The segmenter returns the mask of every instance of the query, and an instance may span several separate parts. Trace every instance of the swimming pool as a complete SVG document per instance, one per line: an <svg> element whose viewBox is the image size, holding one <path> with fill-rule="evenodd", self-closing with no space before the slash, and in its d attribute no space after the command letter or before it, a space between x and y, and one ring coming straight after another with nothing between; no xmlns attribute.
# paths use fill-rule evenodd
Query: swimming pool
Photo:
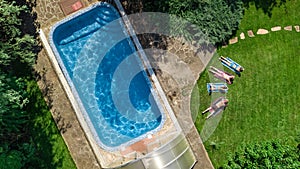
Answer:
<svg viewBox="0 0 300 169"><path fill-rule="evenodd" d="M50 44L55 54L55 56L70 87L80 106L85 119L93 135L95 140L102 148L112 151L117 150L125 146L133 143L145 137L158 131L162 126L165 120L165 116L160 105L155 92L140 59L116 9L112 6L106 3L101 2L94 5L77 14L58 23L52 27L50 34Z"/></svg>

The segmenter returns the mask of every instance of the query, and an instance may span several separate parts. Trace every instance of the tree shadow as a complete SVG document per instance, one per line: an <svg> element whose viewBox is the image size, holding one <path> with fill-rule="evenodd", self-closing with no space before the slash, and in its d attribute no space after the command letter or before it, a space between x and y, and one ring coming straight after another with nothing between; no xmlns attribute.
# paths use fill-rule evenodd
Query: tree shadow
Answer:
<svg viewBox="0 0 300 169"><path fill-rule="evenodd" d="M54 122L48 107L38 86L35 81L31 81L28 85L29 97L30 101L28 105L27 104L28 110L26 111L30 112L30 120L29 125L32 126L29 130L32 139L35 144L36 148L35 157L28 163L26 167L31 168L58 168L62 166L63 160L63 156L59 159L55 158L57 155L53 144L56 140L56 137L59 137L60 134Z"/></svg>
<svg viewBox="0 0 300 169"><path fill-rule="evenodd" d="M139 13L143 11L143 4L142 0L124 0L126 1L122 1L122 4L124 8L125 12L125 13L129 15L130 14Z"/></svg>
<svg viewBox="0 0 300 169"><path fill-rule="evenodd" d="M290 0L243 0L243 2L246 8L250 8L248 7L252 4L254 4L257 9L262 9L264 13L268 15L270 18L272 15L272 11L274 7L278 7L284 5L285 7L285 3Z"/></svg>
<svg viewBox="0 0 300 169"><path fill-rule="evenodd" d="M35 56L37 57L42 48L41 44L39 41L39 33L38 31L40 27L40 25L37 20L37 13L32 9L37 6L36 1L37 0L16 0L16 5L21 6L25 6L27 7L27 11L21 11L19 18L22 20L21 25L19 25L19 29L21 30L21 36L28 35L32 36L33 38L37 40L37 42L32 48L32 52L37 55ZM31 76L34 71L32 67L32 66L22 62L17 61L16 63L13 63L16 70L15 72L17 76Z"/></svg>
<svg viewBox="0 0 300 169"><path fill-rule="evenodd" d="M23 168L39 168L43 169L50 168L62 168L67 162L71 163L70 158L66 152L67 148L60 134L62 132L66 132L66 128L70 128L72 125L63 123L63 119L54 120L50 111L52 104L51 96L53 83L47 83L45 88L40 89L36 81L41 80L45 80L44 73L40 74L34 71L32 66L17 62L14 66L14 71L17 76L25 77L27 80L27 96L29 101L25 108L27 113L28 111L29 121L24 128L26 131L26 136L23 141L32 143L34 154L30 155L30 159L27 159L29 155L25 153L26 159ZM35 46L33 46L32 51L37 57L42 48L41 43L39 43L39 35L38 31L40 27L39 23L37 21L37 13L32 9L37 5L35 0L16 0L16 6L27 6L27 12L23 11L20 13L19 17L22 21L18 28L21 30L21 36L28 35L32 36L37 42ZM57 127L55 121L62 123L60 128ZM71 166L75 167L74 162ZM44 101L47 100L48 104Z"/></svg>

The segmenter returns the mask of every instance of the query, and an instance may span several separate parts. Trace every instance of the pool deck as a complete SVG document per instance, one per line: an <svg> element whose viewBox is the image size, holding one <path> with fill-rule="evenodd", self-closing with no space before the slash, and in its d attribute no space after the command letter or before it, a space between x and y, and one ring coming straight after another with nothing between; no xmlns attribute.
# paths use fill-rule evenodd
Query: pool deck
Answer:
<svg viewBox="0 0 300 169"><path fill-rule="evenodd" d="M51 111L54 119L56 119L58 128L62 131L62 135L78 169L97 169L101 168L99 162L95 156L90 144L87 139L85 134L78 120L69 100L61 84L45 49L42 49L38 56L35 68L43 77L38 83L41 89L49 86L53 86L50 89L52 92L50 96L45 96L46 100L51 97ZM34 9L37 14L37 20L40 24L40 28L48 35L51 26L58 21L65 17L58 3L60 0L37 0ZM198 133L196 128L194 126L191 128L187 128L186 136L193 150L197 160L198 161L193 169L209 169L213 167L204 147ZM188 51L185 46L180 43L169 43L168 48L169 52L178 53L182 56L191 55L191 51ZM124 150L124 153L129 154L133 149L141 152L145 149L144 145L150 142L155 138L147 138L139 142L133 144L131 148ZM157 76L167 96L169 91L176 90L170 81L167 76ZM177 103L182 101L184 105L189 105L190 95L169 100L176 116L176 112L179 108ZM199 64L191 64L191 68L198 74L205 68ZM96 0L80 0L87 6L98 1ZM190 124L193 123L192 118L188 117L186 120L190 120ZM178 119L179 122L182 119Z"/></svg>

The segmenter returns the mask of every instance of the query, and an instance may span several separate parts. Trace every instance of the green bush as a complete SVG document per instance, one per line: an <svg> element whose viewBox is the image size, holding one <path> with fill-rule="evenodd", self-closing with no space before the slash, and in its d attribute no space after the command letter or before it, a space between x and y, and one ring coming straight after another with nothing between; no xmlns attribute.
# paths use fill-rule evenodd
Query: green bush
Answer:
<svg viewBox="0 0 300 169"><path fill-rule="evenodd" d="M75 168L74 163L60 134L57 128L41 92L33 76L33 66L37 57L36 49L38 48L37 41L34 37L26 33L25 28L22 27L26 14L30 17L29 11L26 5L19 5L13 1L0 0L0 67L0 169L40 168ZM21 4L25 4L30 1L23 2L17 1Z"/></svg>
<svg viewBox="0 0 300 169"><path fill-rule="evenodd" d="M299 149L295 146L295 147L288 145L283 144L278 140L274 140L272 141L267 141L251 144L244 144L239 148L237 152L230 154L228 158L228 162L221 168L228 169L242 169L247 168L247 169L251 168L256 169L272 168L281 169L295 169L300 168L300 153Z"/></svg>
<svg viewBox="0 0 300 169"><path fill-rule="evenodd" d="M205 36L207 36L209 41L214 44L223 42L229 39L233 33L237 28L243 16L243 2L240 0L212 0L208 1L198 0L190 0L186 1L178 0L170 0L166 1L157 1L151 2L144 1L146 11L156 11L163 12L176 15L183 18L189 22L197 26L195 29L196 33L199 29ZM191 34L190 36L195 36L195 34ZM185 27L181 28L185 30Z"/></svg>

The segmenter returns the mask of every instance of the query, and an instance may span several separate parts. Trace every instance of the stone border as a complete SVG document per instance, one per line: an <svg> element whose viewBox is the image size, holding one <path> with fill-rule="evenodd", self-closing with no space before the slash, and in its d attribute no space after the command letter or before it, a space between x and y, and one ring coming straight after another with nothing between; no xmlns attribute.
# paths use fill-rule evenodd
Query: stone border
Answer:
<svg viewBox="0 0 300 169"><path fill-rule="evenodd" d="M139 41L136 36L132 36L134 42L140 53L142 59L144 63L148 70L150 70L151 78L158 93L170 116L173 122L176 121L175 127L183 130L180 125L179 127L178 121L178 120L180 120L175 117L175 113L171 107L169 103L161 85L151 68L151 65ZM125 25L130 35L135 35L134 29L133 28L130 23L122 5L119 0L114 0L121 15ZM189 135L185 135L185 137L188 141L189 142L189 146L192 150L196 160L200 160L199 153L194 151L196 146L194 142L192 142L196 140L193 132L197 132L196 137L197 135L200 140L202 142L201 138L197 130L193 124L192 132L193 134ZM205 165L206 169L213 168L214 168L212 163L205 148L203 144L201 144L202 148L201 150L205 150L201 152L203 156L205 157L200 159L204 159L205 159L209 165ZM201 161L197 161L194 167L192 168L200 167L200 165ZM192 91L190 91L189 96L190 99ZM195 85L198 79L198 77L195 82L193 86ZM192 119L190 117L191 121L192 123ZM204 67L203 71L206 68Z"/></svg>
<svg viewBox="0 0 300 169"><path fill-rule="evenodd" d="M73 107L75 112L81 110L78 104L77 103L75 98L69 86L67 81L64 76L63 72L62 72L58 63L53 52L42 29L41 28L39 32L41 40L49 58L52 63L54 69L57 74L58 78L60 81L63 87L65 92L66 92L67 96L71 103ZM83 114L80 112L81 113L76 113L76 115L80 124L83 129L88 140L92 140L93 138L93 136L84 120ZM93 151L97 158L96 158L98 163L101 164L101 160L103 160L98 158L101 157L102 157L99 151ZM97 150L97 145L94 143L90 141L89 142L93 150Z"/></svg>
<svg viewBox="0 0 300 169"><path fill-rule="evenodd" d="M271 32L280 31L282 30L282 28L281 26L275 26L271 28L270 31L266 29L261 28L260 27L256 33L256 35L263 35L267 34ZM300 27L299 25L295 25L293 30L293 26L291 25L290 25L283 27L283 29L286 31L292 31L294 30L299 33L300 31ZM229 42L230 46L232 44L234 44L238 42L238 37L235 37L231 39L230 38ZM255 35L252 30L248 30L247 33L249 38L255 37ZM245 33L243 32L239 34L240 38L240 40L244 40L245 38ZM222 46L225 47L227 46Z"/></svg>
<svg viewBox="0 0 300 169"><path fill-rule="evenodd" d="M66 144L75 163L78 168L88 168L95 169L101 168L99 161L96 158L89 142L87 142L86 136L77 118L73 108L70 104L69 98L67 103L63 103L59 102L56 108L60 109L59 105L64 110L66 110L62 107L66 106L70 108L62 115L67 118L72 117L71 121L75 123L72 124L72 128L65 133L61 133ZM34 7L34 11L36 11L38 16L38 22L40 23L40 27L45 34L49 33L50 26L62 19L66 17L63 13L58 4L59 0L37 0L37 6ZM207 169L213 167L206 151L202 143L199 146L199 141L200 137L198 132L194 125L193 129L187 134L187 138L191 145L192 150L193 149L198 161L194 168L203 168ZM50 56L44 48L42 52L41 51L38 58L42 61L37 64L44 64L45 61L49 67L45 67L47 72L49 68L49 73L47 73L47 79L53 80L54 78L56 83L58 82L60 86L55 86L55 92L57 91L61 92L59 94L65 93L62 95L67 98L66 91L64 91L62 84L58 77L59 73L54 71L55 64L52 63ZM95 3L99 2L101 0L82 0L86 7ZM38 69L42 70L44 67L44 65L38 65ZM83 142L88 145L82 146L78 146L78 144L82 144ZM55 112L51 111L53 117L55 117ZM205 161L209 161L209 164L202 163ZM74 142L79 143L74 145Z"/></svg>
<svg viewBox="0 0 300 169"><path fill-rule="evenodd" d="M52 26L50 30L49 36L50 46L57 62L58 62L66 80L71 89L72 93L76 100L76 102L80 108L80 112L84 114L83 115L85 122L89 128L94 139L93 140L104 150L110 152L114 152L119 151L123 148L133 144L144 139L149 135L155 134L162 129L166 120L166 116L164 112L164 106L167 109L168 113L178 130L179 132L182 129L177 127L180 125L176 125L177 121L174 115L174 119L170 114L174 114L172 110L168 109L168 105L163 105L159 101L161 97L164 104L165 104L164 99L161 95L160 87L156 86L158 90L157 92L154 90L150 90L153 96L157 103L157 105L162 115L162 120L158 127L128 141L121 144L120 146L110 147L104 144L103 144L96 131L87 111L86 110L81 100L73 83L73 80L67 75L69 74L65 67L61 58L56 56L60 55L55 46L53 38L52 38L55 31L58 27L66 23L67 23L75 18L81 17L85 13L91 11L102 6L106 7L111 8L117 13L119 12L110 4L105 2L98 2L80 11L73 15L67 17L61 20ZM157 85L154 78L156 78L153 72L150 72L153 82ZM121 24L125 32L126 28L125 27L126 23L124 21L125 25ZM150 71L153 69L147 68L145 72ZM137 53L142 52L141 48ZM140 64L141 68L144 64ZM148 59L145 56L144 59ZM150 84L150 79L148 79L148 80ZM121 17L120 15L120 19L122 19ZM152 88L152 83L151 86Z"/></svg>

